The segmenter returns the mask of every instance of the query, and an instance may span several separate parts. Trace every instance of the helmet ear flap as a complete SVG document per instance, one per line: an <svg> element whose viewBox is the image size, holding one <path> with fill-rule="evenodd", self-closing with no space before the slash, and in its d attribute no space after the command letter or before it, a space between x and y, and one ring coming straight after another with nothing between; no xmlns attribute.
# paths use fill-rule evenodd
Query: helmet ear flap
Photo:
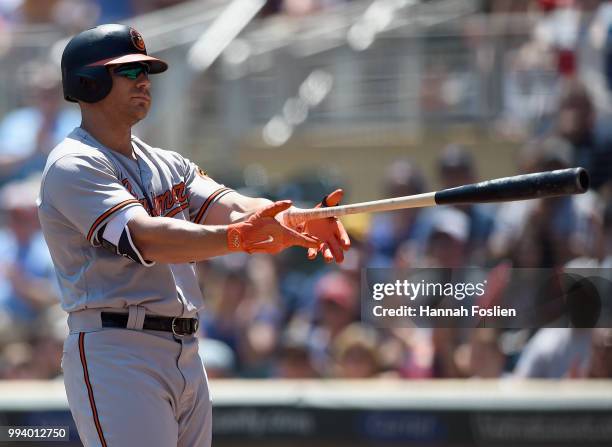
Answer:
<svg viewBox="0 0 612 447"><path fill-rule="evenodd" d="M75 102L78 100L89 103L97 102L101 100L109 94L112 88L112 78L106 67L101 66L97 67L84 67L69 76L68 88L64 90L64 95L67 100Z"/></svg>
<svg viewBox="0 0 612 447"><path fill-rule="evenodd" d="M96 80L92 78L83 76L79 76L78 79L83 97L91 97L96 95L98 89Z"/></svg>

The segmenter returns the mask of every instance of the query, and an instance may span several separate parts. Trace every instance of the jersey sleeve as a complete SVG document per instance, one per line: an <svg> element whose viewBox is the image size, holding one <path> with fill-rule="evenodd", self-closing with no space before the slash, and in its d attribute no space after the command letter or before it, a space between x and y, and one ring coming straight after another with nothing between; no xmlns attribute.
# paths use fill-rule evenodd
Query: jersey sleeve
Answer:
<svg viewBox="0 0 612 447"><path fill-rule="evenodd" d="M222 197L234 190L218 183L211 178L200 168L192 162L185 160L186 166L185 184L189 200L189 206L190 218L192 222L200 224L204 223L208 212L213 204Z"/></svg>
<svg viewBox="0 0 612 447"><path fill-rule="evenodd" d="M134 242L128 225L129 221L140 214L148 215L143 207L125 207L113 215L100 229L98 238L103 247L118 255L128 258L146 267L154 266L156 262L146 260Z"/></svg>
<svg viewBox="0 0 612 447"><path fill-rule="evenodd" d="M129 207L142 206L126 188L120 182L113 166L110 162L102 157L71 155L59 159L50 167L45 176L41 190L41 204L53 208L59 213L87 239L95 247L102 245L97 232L117 213Z"/></svg>

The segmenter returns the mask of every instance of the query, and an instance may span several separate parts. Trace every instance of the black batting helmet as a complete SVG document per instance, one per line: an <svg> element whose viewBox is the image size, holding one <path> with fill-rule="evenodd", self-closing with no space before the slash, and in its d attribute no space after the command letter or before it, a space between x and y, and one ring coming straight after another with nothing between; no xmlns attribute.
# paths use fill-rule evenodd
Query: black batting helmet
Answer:
<svg viewBox="0 0 612 447"><path fill-rule="evenodd" d="M90 103L102 100L112 90L112 78L106 66L139 61L147 63L151 74L164 72L168 67L167 63L147 55L145 44L143 39L139 32L128 26L116 24L105 24L83 31L72 38L67 45L62 55L61 66L63 90L65 99L72 102L82 101Z"/></svg>

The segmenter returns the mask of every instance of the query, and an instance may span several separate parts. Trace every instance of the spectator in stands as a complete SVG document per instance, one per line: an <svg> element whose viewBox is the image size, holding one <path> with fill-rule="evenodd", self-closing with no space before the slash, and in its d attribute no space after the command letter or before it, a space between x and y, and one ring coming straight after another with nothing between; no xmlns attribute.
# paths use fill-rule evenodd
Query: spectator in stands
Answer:
<svg viewBox="0 0 612 447"><path fill-rule="evenodd" d="M30 342L32 349L32 367L36 378L40 380L45 380L54 379L62 375L61 366L61 362L63 350L64 337L58 337L53 334L39 328L33 336Z"/></svg>
<svg viewBox="0 0 612 447"><path fill-rule="evenodd" d="M531 201L504 202L498 206L494 221L495 222L493 230L488 242L488 250L490 258L493 262L509 260L516 251L516 243L520 236L523 230L527 216L535 202ZM522 147L517 153L517 166L518 170L517 174L526 174L538 172L540 163L539 158L542 144L541 140L531 140ZM520 263L519 265L525 267L529 265L536 265L536 260L526 263ZM535 256L534 250L528 250L528 255Z"/></svg>
<svg viewBox="0 0 612 447"><path fill-rule="evenodd" d="M40 177L34 177L23 181L12 183L4 187L0 194L0 204L6 215L7 227L0 232L0 264L1 268L0 283L0 312L6 313L12 322L11 331L14 337L22 328L26 335L31 333L32 327L43 318L50 307L58 302L55 274L48 249L40 230L35 201L39 191Z"/></svg>
<svg viewBox="0 0 612 447"><path fill-rule="evenodd" d="M336 338L333 343L334 369L334 377L346 379L361 379L377 377L382 371L382 367L379 352L379 347L380 339L376 331L371 327L358 323L353 323L342 331Z"/></svg>
<svg viewBox="0 0 612 447"><path fill-rule="evenodd" d="M385 364L398 371L399 377L407 379L420 379L431 378L433 374L434 348L431 335L431 330L427 328L390 328L386 330L391 334L384 340Z"/></svg>
<svg viewBox="0 0 612 447"><path fill-rule="evenodd" d="M601 261L601 267L606 268L612 268L612 201L608 201L604 213L602 233L602 242L600 246L601 251L598 257Z"/></svg>
<svg viewBox="0 0 612 447"><path fill-rule="evenodd" d="M25 92L30 98L31 105L15 110L6 115L0 123L0 185L14 179L22 179L35 172L42 172L49 152L58 143L75 127L79 125L80 121L78 110L64 107L61 93L59 73L58 68L48 63L36 62L23 67L25 81Z"/></svg>
<svg viewBox="0 0 612 447"><path fill-rule="evenodd" d="M37 378L33 360L33 352L31 345L25 342L15 342L6 344L0 352L0 379L5 380L33 380Z"/></svg>
<svg viewBox="0 0 612 447"><path fill-rule="evenodd" d="M424 268L437 268L428 270L429 282L465 281L464 276L469 275L469 271L453 270L448 269L460 269L468 266L467 251L467 246L469 235L469 221L467 216L463 211L451 206L438 208L431 218L429 233L425 253L420 263L414 266ZM431 354L420 353L420 357L432 356L430 366L420 365L421 374L427 371L434 378L449 378L460 377L454 353L461 341L459 332L455 326L456 320L449 316L448 327L434 327L427 342L430 347ZM423 302L431 306L452 308L457 306L459 302L452 297L430 296ZM439 316L435 322L439 323L443 320ZM432 324L431 320L425 324Z"/></svg>
<svg viewBox="0 0 612 447"><path fill-rule="evenodd" d="M61 360L63 345L63 340L37 327L24 341L17 341L6 344L0 351L0 380L48 380L58 378L61 374Z"/></svg>
<svg viewBox="0 0 612 447"><path fill-rule="evenodd" d="M221 341L207 338L199 339L199 347L198 351L201 359L206 366L207 375L209 379L222 378L229 378L234 375L235 367L235 355L231 348L226 344Z"/></svg>
<svg viewBox="0 0 612 447"><path fill-rule="evenodd" d="M348 275L341 271L334 271L326 274L319 279L315 286L315 293L317 316L310 338L310 344L313 361L316 369L324 374L330 365L331 354L331 347L340 333L353 322L357 319L359 308L358 289Z"/></svg>
<svg viewBox="0 0 612 447"><path fill-rule="evenodd" d="M436 211L432 218L430 232L425 253L425 257L421 266L426 267L459 268L468 266L467 253L467 247L469 235L469 220L466 214L462 211L453 207L444 207Z"/></svg>
<svg viewBox="0 0 612 447"><path fill-rule="evenodd" d="M560 266L577 257L594 257L597 252L597 237L602 220L602 209L599 197L592 192L583 195L565 196L530 202L531 210L528 214L522 234L516 247L533 247L537 253L536 266L543 267ZM539 170L543 171L568 168L572 166L571 154L560 140L548 139L541 144L539 158Z"/></svg>
<svg viewBox="0 0 612 447"><path fill-rule="evenodd" d="M438 159L438 177L442 188L450 188L468 184L478 181L478 175L475 162L470 151L461 145L451 144L443 149ZM462 210L467 215L469 227L466 249L466 255L469 260L480 262L484 260L486 243L493 229L493 222L494 208L488 204L458 205L456 208Z"/></svg>
<svg viewBox="0 0 612 447"><path fill-rule="evenodd" d="M536 378L557 379L583 377L586 373L590 360L592 329L566 328L545 328L539 330L530 340L525 347L519 359L513 375L518 378Z"/></svg>
<svg viewBox="0 0 612 447"><path fill-rule="evenodd" d="M575 52L580 32L581 18L581 10L573 0L539 0L538 2L541 12L535 25L533 33L535 38L543 45L549 48L555 56L557 71L560 76L565 78L573 76L576 70L576 59Z"/></svg>
<svg viewBox="0 0 612 447"><path fill-rule="evenodd" d="M523 9L537 13L531 15L530 28L531 38L517 50L508 53L505 72L503 90L504 116L500 123L500 131L506 136L517 139L533 136L541 136L550 130L562 81L575 75L577 62L576 51L582 33L583 10L594 8L586 2L578 2L563 0L538 0L522 4L532 8L520 8L514 1L512 6L505 0L492 7L498 11Z"/></svg>
<svg viewBox="0 0 612 447"><path fill-rule="evenodd" d="M515 267L546 267L561 266L578 257L595 258L599 251L597 246L601 223L601 204L597 195L591 192L585 194L503 204L499 208L494 232L490 240L490 248L495 258L510 257ZM547 138L542 140L531 142L529 147L535 156L534 171L544 171L572 167L572 150L566 141L556 138Z"/></svg>
<svg viewBox="0 0 612 447"><path fill-rule="evenodd" d="M460 346L455 353L457 364L462 377L484 378L489 379L500 378L503 374L506 359L499 345L499 331L491 328L475 328L471 334L469 342Z"/></svg>
<svg viewBox="0 0 612 447"><path fill-rule="evenodd" d="M264 377L270 375L271 361L270 355L276 347L277 339L277 315L278 311L274 303L266 301L266 297L258 296L258 291L254 282L253 271L247 263L228 272L222 282L218 297L214 301L201 316L203 335L209 338L222 341L232 349L236 356L236 367L240 375L253 377L257 376ZM258 259L254 257L249 260Z"/></svg>
<svg viewBox="0 0 612 447"><path fill-rule="evenodd" d="M591 158L595 143L593 132L593 127L595 116L594 108L590 96L583 83L576 79L571 79L564 83L560 96L557 118L557 131L559 136L567 140L571 145L574 152L574 158L577 165L583 166L587 169L591 167Z"/></svg>
<svg viewBox="0 0 612 447"><path fill-rule="evenodd" d="M55 6L62 0L19 0L19 5L15 7L15 14L19 19L20 22L25 23L39 24L44 23L49 23L53 22Z"/></svg>
<svg viewBox="0 0 612 447"><path fill-rule="evenodd" d="M595 133L598 141L610 141L612 137L609 124L612 117L612 3L608 1L601 1L599 6L582 32L578 50L579 76L584 83L590 94L596 113ZM584 7L583 0L580 5Z"/></svg>
<svg viewBox="0 0 612 447"><path fill-rule="evenodd" d="M299 318L294 318L289 324L280 338L277 367L277 377L285 379L309 379L316 378L320 376L313 363L309 346L309 326L307 322Z"/></svg>
<svg viewBox="0 0 612 447"><path fill-rule="evenodd" d="M433 348L432 373L432 378L457 378L461 377L459 367L456 362L457 360L455 353L461 343L460 332L456 327L437 327L432 330L431 337L431 341Z"/></svg>
<svg viewBox="0 0 612 447"><path fill-rule="evenodd" d="M409 242L417 251L422 252L426 236L425 231L428 212L415 208L383 213L373 214L367 242L371 251L369 265L373 267L387 267L391 265L398 249L403 243ZM411 162L404 160L398 160L388 167L385 177L385 197L391 197L406 196L425 192L425 182L421 171Z"/></svg>
<svg viewBox="0 0 612 447"><path fill-rule="evenodd" d="M598 328L593 331L592 344L592 354L587 376L591 378L602 379L612 379L612 329L608 328Z"/></svg>
<svg viewBox="0 0 612 447"><path fill-rule="evenodd" d="M284 379L311 379L318 378L319 376L312 363L310 356L310 352L307 345L289 345L282 340L278 356L278 370L277 377Z"/></svg>
<svg viewBox="0 0 612 447"><path fill-rule="evenodd" d="M221 341L228 345L237 356L239 351L240 337L243 327L243 323L240 313L237 311L245 301L251 298L248 295L252 293L250 286L250 282L243 267L233 270L228 270L221 282L220 290L217 291L218 295L213 297L214 301L210 303L206 311L201 318L201 326L205 337Z"/></svg>
<svg viewBox="0 0 612 447"><path fill-rule="evenodd" d="M236 311L244 313L242 340L242 344L239 354L242 367L242 374L251 377L268 377L273 374L273 362L272 355L277 349L280 323L281 307L275 262L272 258L265 256L257 256L248 258L247 271L253 290L252 298Z"/></svg>
<svg viewBox="0 0 612 447"><path fill-rule="evenodd" d="M581 166L586 168L590 174L592 187L598 188L612 178L612 141L604 145L596 139L595 130L595 112L591 97L583 83L576 79L572 79L565 82L562 87L556 121L558 135L570 144L572 151L572 166Z"/></svg>
<svg viewBox="0 0 612 447"><path fill-rule="evenodd" d="M549 129L551 118L554 112L558 89L559 77L557 71L555 54L551 49L533 38L519 48L505 54L505 63L502 90L502 117L498 123L498 130L502 136L514 140L520 141L533 135L540 135Z"/></svg>

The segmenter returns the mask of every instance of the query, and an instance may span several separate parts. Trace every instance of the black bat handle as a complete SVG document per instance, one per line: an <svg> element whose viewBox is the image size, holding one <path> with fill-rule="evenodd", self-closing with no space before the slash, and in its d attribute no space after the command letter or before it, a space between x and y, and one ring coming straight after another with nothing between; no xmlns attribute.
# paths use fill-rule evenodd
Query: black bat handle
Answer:
<svg viewBox="0 0 612 447"><path fill-rule="evenodd" d="M437 205L480 203L514 201L583 193L589 189L589 174L584 168L579 167L567 169L520 175L481 182L442 190L435 193L435 201Z"/></svg>

